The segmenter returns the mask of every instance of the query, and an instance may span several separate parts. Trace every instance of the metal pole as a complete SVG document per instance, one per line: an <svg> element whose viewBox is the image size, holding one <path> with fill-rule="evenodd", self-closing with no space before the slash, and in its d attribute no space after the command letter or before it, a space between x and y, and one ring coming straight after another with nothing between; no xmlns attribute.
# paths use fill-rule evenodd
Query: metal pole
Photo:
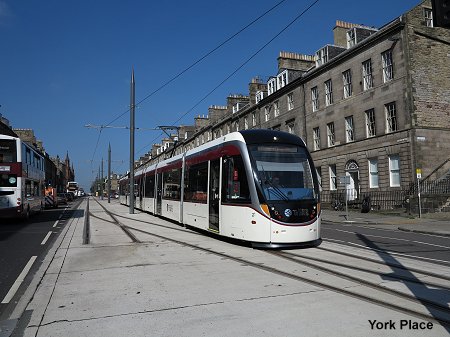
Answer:
<svg viewBox="0 0 450 337"><path fill-rule="evenodd" d="M103 200L104 188L103 183L104 185L104 174L103 163L103 159L102 157L101 166L101 200Z"/></svg>
<svg viewBox="0 0 450 337"><path fill-rule="evenodd" d="M100 198L101 184L101 178L100 169L101 169L99 165L98 173L97 188L98 197Z"/></svg>
<svg viewBox="0 0 450 337"><path fill-rule="evenodd" d="M108 203L110 203L111 185L111 147L109 142L108 153L108 183L107 187L108 199Z"/></svg>
<svg viewBox="0 0 450 337"><path fill-rule="evenodd" d="M421 218L421 212L422 214L421 207L421 201L420 184L420 180L421 179L417 178L418 195L418 199L419 211L419 218Z"/></svg>
<svg viewBox="0 0 450 337"><path fill-rule="evenodd" d="M134 214L134 202L135 198L134 191L134 141L135 135L134 137L135 125L135 88L134 69L132 69L131 81L130 86L130 180L129 178L130 184L130 195L129 214Z"/></svg>

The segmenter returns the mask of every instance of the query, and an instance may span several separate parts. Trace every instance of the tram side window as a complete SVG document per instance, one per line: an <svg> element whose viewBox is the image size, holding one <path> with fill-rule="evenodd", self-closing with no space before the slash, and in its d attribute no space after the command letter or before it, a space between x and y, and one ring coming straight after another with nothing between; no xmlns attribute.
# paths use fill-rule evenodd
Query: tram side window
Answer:
<svg viewBox="0 0 450 337"><path fill-rule="evenodd" d="M154 198L155 179L155 174L146 176L145 181L145 197L150 198Z"/></svg>
<svg viewBox="0 0 450 337"><path fill-rule="evenodd" d="M184 200L187 201L201 203L207 203L207 197L208 175L208 162L198 164L188 167L185 171L185 179Z"/></svg>
<svg viewBox="0 0 450 337"><path fill-rule="evenodd" d="M176 200L180 200L181 194L181 169L173 169L163 173L163 198L166 199Z"/></svg>
<svg viewBox="0 0 450 337"><path fill-rule="evenodd" d="M222 192L222 201L229 203L250 203L250 195L248 183L244 164L241 155L223 158L223 169Z"/></svg>

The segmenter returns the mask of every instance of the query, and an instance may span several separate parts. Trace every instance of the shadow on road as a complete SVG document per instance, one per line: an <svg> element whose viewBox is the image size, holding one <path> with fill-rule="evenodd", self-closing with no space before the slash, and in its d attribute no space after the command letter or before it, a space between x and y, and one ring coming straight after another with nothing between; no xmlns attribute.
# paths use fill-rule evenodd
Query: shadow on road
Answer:
<svg viewBox="0 0 450 337"><path fill-rule="evenodd" d="M442 289L431 288L425 284L410 271L397 259L364 235L359 233L357 235L360 240L361 240L369 247L373 249L383 260L391 266L394 273L386 274L382 277L385 279L393 280L393 276L407 277L410 281L403 281L403 283L416 298L441 325L450 333L450 326L448 322L450 321L450 308L445 311L443 309L439 309L429 303L430 301L447 304L450 303L450 293L448 290ZM393 264L397 265L398 269L394 266L392 266ZM442 322L444 318L447 322Z"/></svg>

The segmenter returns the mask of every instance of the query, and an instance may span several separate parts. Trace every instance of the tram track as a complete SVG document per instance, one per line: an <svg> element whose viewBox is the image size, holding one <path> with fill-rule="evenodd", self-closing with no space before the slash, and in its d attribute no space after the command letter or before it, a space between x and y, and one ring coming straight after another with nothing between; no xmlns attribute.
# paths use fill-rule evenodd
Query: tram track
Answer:
<svg viewBox="0 0 450 337"><path fill-rule="evenodd" d="M449 310L448 306L423 298L408 294L382 286L375 282L368 281L360 277L355 277L343 272L339 272L330 268L324 267L318 264L312 263L307 260L317 261L329 264L333 266L339 266L381 276L380 273L357 267L334 262L326 261L322 259L318 259L309 257L303 257L296 254L280 251L278 252L269 252L270 254L302 264L338 277L346 279L351 281L395 296L404 298L408 300L423 304L444 310ZM450 288L436 283L430 283L396 275L390 275L389 278L415 283L427 286L437 287L449 291Z"/></svg>
<svg viewBox="0 0 450 337"><path fill-rule="evenodd" d="M313 264L314 259L310 259L287 251L264 251L268 255L282 259L289 262L287 266L279 267L279 262L271 266L269 262L256 262L249 259L235 256L209 248L202 247L197 244L193 244L185 240L178 240L168 236L159 234L121 223L115 217L120 217L142 223L140 220L117 215L112 213L102 206L104 212L117 222L124 231L135 232L154 237L198 250L237 262L254 268L309 284L347 296L378 305L409 315L425 320L436 322L446 326L450 326L450 310L448 306L427 298L423 298L385 287L373 282L365 280L363 278L336 271L329 267L321 266L317 263L328 263L317 259ZM328 275L332 278L349 281L354 284L349 286L341 287L333 280L326 282L315 277L307 277L299 275L300 271L294 266L299 264ZM450 288L433 282L420 282L424 286L438 288L448 292ZM166 226L150 222L145 223L163 227L167 229L181 231L192 234L199 234L188 230ZM400 281L411 282L412 279L396 277ZM339 267L350 267L344 264ZM434 278L437 274L430 273ZM447 281L446 276L441 279Z"/></svg>
<svg viewBox="0 0 450 337"><path fill-rule="evenodd" d="M125 225L117 219L116 215L106 209L99 201L94 199L97 203L103 210L112 220L113 221L110 221L103 219L95 215L90 211L89 210L89 215L95 217L104 221L112 223L119 227L132 241L134 243L140 243L141 241L129 230L128 226Z"/></svg>
<svg viewBox="0 0 450 337"><path fill-rule="evenodd" d="M411 272L415 272L420 273L426 276L435 277L440 278L444 280L450 281L450 276L435 273L421 269L416 268L412 267L406 267L398 263L394 263L387 261L382 262L379 260L354 254L325 247L319 246L317 249L335 254L336 254L374 263L388 266L394 268L407 270ZM378 253L384 254L387 256L396 255L390 252L378 251ZM440 263L432 262L435 264L443 265ZM368 251L373 251L373 249L369 249ZM423 261L428 263L430 261ZM326 241L328 240L323 240Z"/></svg>

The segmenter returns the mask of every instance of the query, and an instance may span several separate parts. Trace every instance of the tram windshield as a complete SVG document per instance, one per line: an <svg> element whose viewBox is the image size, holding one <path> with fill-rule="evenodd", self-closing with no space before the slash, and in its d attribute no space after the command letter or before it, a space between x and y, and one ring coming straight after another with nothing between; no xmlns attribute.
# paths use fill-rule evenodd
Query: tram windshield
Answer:
<svg viewBox="0 0 450 337"><path fill-rule="evenodd" d="M285 201L311 199L315 197L313 179L306 149L295 145L281 144L272 144L264 145L251 145L248 147L252 158L254 170L265 197L268 201L285 200Z"/></svg>

